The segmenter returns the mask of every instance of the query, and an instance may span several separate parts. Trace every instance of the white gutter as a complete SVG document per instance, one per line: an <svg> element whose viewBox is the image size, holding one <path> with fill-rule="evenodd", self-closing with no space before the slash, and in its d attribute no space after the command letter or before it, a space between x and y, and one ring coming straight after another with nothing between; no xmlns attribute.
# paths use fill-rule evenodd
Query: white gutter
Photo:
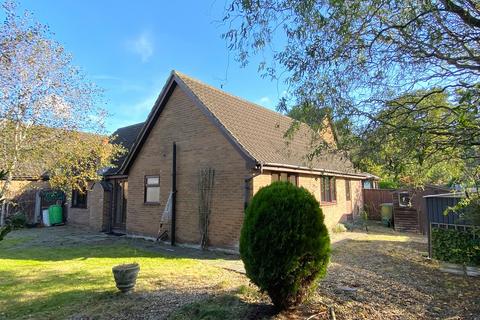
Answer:
<svg viewBox="0 0 480 320"><path fill-rule="evenodd" d="M290 165L273 163L265 163L262 167L263 170L277 171L290 172L294 172L310 174L319 175L328 175L340 177L344 177L351 178L353 177L359 179L369 179L370 175L351 173L346 173L339 171L335 170L317 169L299 166Z"/></svg>
<svg viewBox="0 0 480 320"><path fill-rule="evenodd" d="M437 197L452 198L461 198L465 197L465 193L463 192L451 192L453 193L447 193L441 194L427 195L422 197L425 198L433 198Z"/></svg>

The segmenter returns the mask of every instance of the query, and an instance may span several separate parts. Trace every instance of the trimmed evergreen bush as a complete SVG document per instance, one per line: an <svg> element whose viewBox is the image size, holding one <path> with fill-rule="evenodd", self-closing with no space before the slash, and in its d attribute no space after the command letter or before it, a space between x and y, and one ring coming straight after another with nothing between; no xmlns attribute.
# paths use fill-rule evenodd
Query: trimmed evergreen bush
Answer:
<svg viewBox="0 0 480 320"><path fill-rule="evenodd" d="M330 255L330 241L323 214L315 197L305 189L297 187L288 182L276 182L259 190L255 195L247 208L240 238L240 253L245 266L247 275L263 292L267 292L275 306L280 310L289 309L303 302L316 285L319 279L325 275Z"/></svg>

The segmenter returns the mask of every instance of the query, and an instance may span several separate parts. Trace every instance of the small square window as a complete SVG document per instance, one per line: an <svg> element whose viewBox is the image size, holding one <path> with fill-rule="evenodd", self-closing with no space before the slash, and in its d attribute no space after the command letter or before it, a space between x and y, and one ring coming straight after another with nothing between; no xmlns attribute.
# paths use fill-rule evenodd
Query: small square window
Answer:
<svg viewBox="0 0 480 320"><path fill-rule="evenodd" d="M160 191L159 176L146 176L145 179L144 202L147 203L159 203L160 201Z"/></svg>
<svg viewBox="0 0 480 320"><path fill-rule="evenodd" d="M145 182L149 185L159 185L159 177L147 177L146 179L147 181Z"/></svg>
<svg viewBox="0 0 480 320"><path fill-rule="evenodd" d="M74 189L76 190L72 190L72 198L71 207L74 208L87 208L87 190L78 190Z"/></svg>
<svg viewBox="0 0 480 320"><path fill-rule="evenodd" d="M411 201L411 197L409 193L410 192L399 192L398 196L399 204L400 207L410 207L412 206Z"/></svg>

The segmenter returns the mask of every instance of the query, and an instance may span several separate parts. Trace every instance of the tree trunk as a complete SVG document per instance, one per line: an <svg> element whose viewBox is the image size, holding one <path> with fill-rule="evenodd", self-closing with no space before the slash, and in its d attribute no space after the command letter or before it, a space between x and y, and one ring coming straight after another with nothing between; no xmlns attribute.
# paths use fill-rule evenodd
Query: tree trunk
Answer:
<svg viewBox="0 0 480 320"><path fill-rule="evenodd" d="M6 196L8 192L13 176L11 172L8 172L6 178L3 185L0 190L0 201L1 205L0 220L0 227L4 226L5 222L6 213L7 207L7 201Z"/></svg>
<svg viewBox="0 0 480 320"><path fill-rule="evenodd" d="M6 202L4 199L2 202L2 205L0 213L0 227L3 227L5 223L5 216L6 206Z"/></svg>

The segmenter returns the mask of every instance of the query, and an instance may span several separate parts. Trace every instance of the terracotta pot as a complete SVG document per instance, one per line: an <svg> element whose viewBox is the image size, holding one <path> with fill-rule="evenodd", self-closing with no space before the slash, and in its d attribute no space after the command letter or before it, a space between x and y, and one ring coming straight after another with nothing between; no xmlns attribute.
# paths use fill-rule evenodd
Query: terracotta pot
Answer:
<svg viewBox="0 0 480 320"><path fill-rule="evenodd" d="M116 286L120 291L125 293L131 291L135 286L138 273L140 269L138 263L134 263L130 264L126 264L118 265L112 268L112 270L116 284Z"/></svg>

